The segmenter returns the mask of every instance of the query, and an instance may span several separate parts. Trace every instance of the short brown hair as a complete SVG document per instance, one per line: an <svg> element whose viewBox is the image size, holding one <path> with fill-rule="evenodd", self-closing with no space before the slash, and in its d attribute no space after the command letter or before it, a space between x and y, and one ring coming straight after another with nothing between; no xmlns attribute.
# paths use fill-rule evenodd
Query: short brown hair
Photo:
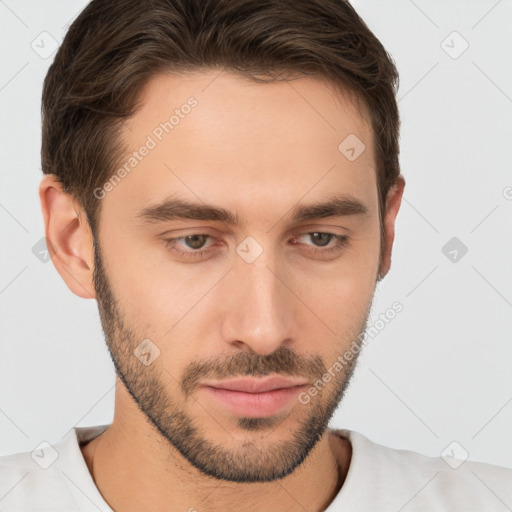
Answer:
<svg viewBox="0 0 512 512"><path fill-rule="evenodd" d="M99 219L100 201L94 194L113 174L124 152L119 128L121 123L136 112L138 95L147 81L159 72L185 72L208 68L225 68L257 81L276 81L304 75L318 76L353 94L362 107L361 111L370 122L374 143L381 229L387 194L399 175L399 113L395 96L398 86L398 73L392 59L379 41L346 0L92 0L71 25L45 78L42 97L42 169L45 174L56 174L66 192L72 194L83 208L94 234Z"/></svg>

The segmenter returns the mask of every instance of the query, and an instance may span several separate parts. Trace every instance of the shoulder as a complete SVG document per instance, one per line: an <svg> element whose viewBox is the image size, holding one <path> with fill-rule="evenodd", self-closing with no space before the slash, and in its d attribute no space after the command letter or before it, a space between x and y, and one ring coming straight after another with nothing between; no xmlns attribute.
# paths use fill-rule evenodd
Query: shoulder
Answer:
<svg viewBox="0 0 512 512"><path fill-rule="evenodd" d="M380 510L391 510L395 507L405 507L409 510L444 510L449 511L486 510L509 510L512 505L512 469L481 462L477 462L449 457L431 457L409 450L395 449L375 443L360 433L347 430L335 430L337 434L349 439L353 449L351 462L345 483L340 494L345 493L346 499L361 503L367 498L358 495L370 492L374 494L373 504L381 506ZM354 510L367 510L364 508L357 508Z"/></svg>
<svg viewBox="0 0 512 512"><path fill-rule="evenodd" d="M54 465L46 466L56 454L50 452L49 448L2 456L0 458L0 491L2 510L42 510L50 504L66 507L71 511L76 510L74 501L67 488L62 472ZM36 498L38 505L34 503Z"/></svg>
<svg viewBox="0 0 512 512"><path fill-rule="evenodd" d="M64 438L53 444L42 442L33 450L0 456L0 509L4 512L61 512L73 512L91 509L91 503L96 511L107 511L111 510L103 500L90 475L80 448L80 443L93 439L109 425L88 427L76 427L70 430Z"/></svg>

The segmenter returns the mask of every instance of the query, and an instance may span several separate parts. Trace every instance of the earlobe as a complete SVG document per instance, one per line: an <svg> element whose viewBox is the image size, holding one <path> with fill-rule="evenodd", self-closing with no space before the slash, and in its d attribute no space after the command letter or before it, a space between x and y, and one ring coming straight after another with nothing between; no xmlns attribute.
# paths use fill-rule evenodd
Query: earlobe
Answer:
<svg viewBox="0 0 512 512"><path fill-rule="evenodd" d="M392 248L395 235L395 224L397 215L400 207L405 185L405 178L400 174L395 183L390 189L387 196L385 218L383 219L384 229L384 247L378 275L378 280L383 279L390 269Z"/></svg>
<svg viewBox="0 0 512 512"><path fill-rule="evenodd" d="M83 298L96 298L93 282L94 258L92 233L85 216L74 197L63 190L63 186L55 175L44 175L38 188L45 229L45 234L50 255L55 267L72 292Z"/></svg>

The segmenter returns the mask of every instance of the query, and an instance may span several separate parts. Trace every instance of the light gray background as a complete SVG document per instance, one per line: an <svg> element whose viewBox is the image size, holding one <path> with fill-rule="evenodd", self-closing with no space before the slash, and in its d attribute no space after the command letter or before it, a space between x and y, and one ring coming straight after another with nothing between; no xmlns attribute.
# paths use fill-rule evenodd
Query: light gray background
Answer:
<svg viewBox="0 0 512 512"><path fill-rule="evenodd" d="M401 164L407 184L397 224L392 270L378 287L374 305L374 320L398 299L404 308L365 348L350 389L331 425L358 430L378 443L437 456L454 440L454 454L468 453L471 459L512 467L512 185L512 87L511 54L512 1L353 0L354 6L394 57L402 79L398 99L402 117ZM0 224L1 228L0 275L0 454L34 449L43 440L53 443L61 439L70 428L112 421L115 374L103 339L95 300L80 299L70 292L50 262L42 263L31 250L44 235L37 189L40 179L40 98L42 82L53 55L43 59L39 54L51 50L51 37L60 43L70 23L87 3L82 1L28 1L0 0L0 121L1 161ZM454 263L441 250L455 236L469 249ZM470 46L460 56L465 39Z"/></svg>

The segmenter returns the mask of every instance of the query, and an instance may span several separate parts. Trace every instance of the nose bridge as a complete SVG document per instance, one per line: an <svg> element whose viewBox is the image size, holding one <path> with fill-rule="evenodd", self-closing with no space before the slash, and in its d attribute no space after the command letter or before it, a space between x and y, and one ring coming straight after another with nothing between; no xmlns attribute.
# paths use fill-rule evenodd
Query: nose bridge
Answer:
<svg viewBox="0 0 512 512"><path fill-rule="evenodd" d="M223 326L223 337L226 342L242 342L250 347L259 354L267 354L273 352L284 342L293 336L292 330L295 323L293 317L294 306L293 296L281 280L278 257L270 250L266 249L255 260L250 262L237 254L232 272L230 272L230 294L232 298L230 310L226 311Z"/></svg>

